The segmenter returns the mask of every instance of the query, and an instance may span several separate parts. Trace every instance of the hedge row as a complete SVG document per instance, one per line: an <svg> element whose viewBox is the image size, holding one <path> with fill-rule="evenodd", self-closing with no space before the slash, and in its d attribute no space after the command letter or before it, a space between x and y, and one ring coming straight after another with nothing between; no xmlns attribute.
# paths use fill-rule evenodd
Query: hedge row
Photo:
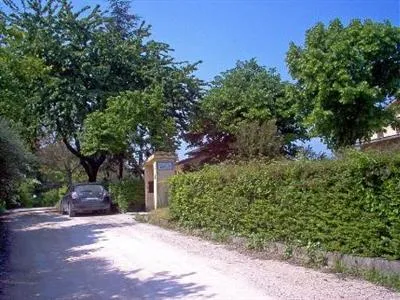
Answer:
<svg viewBox="0 0 400 300"><path fill-rule="evenodd" d="M183 226L190 228L200 228L220 232L228 232L235 235L258 238L264 241L296 242L301 245L318 244L324 250L364 256L400 259L400 154L388 155L362 153L352 151L339 160L313 161L283 161L268 163L249 163L241 165L229 165L209 166L200 171L174 176L171 181L170 210L172 218Z"/></svg>

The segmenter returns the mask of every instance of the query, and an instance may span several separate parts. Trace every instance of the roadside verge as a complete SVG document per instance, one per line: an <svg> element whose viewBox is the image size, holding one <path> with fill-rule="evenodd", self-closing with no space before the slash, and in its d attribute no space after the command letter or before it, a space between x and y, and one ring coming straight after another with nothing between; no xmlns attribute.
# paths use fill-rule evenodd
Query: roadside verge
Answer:
<svg viewBox="0 0 400 300"><path fill-rule="evenodd" d="M163 228L178 231L186 235L190 235L198 237L224 245L229 249L260 259L285 261L292 264L312 268L324 272L329 272L337 274L339 276L352 276L366 280L376 284L390 288L396 291L400 291L400 261L390 261L385 259L353 256L345 254L328 252L320 250L318 245L307 245L307 247L298 246L296 243L288 244L273 242L259 241L256 239L234 236L227 232L213 232L205 230L193 229L189 229L181 227L170 219L168 207L147 213L136 213L132 214L135 220L139 222L152 224Z"/></svg>

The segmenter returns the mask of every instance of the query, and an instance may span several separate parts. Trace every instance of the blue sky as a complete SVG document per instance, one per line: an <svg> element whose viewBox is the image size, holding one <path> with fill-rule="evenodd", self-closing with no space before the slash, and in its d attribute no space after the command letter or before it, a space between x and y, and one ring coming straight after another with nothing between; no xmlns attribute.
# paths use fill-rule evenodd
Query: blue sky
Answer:
<svg viewBox="0 0 400 300"><path fill-rule="evenodd" d="M285 63L285 54L291 41L299 44L303 42L305 31L319 21L326 23L335 18L339 18L342 22L347 23L354 18L364 19L369 18L376 21L390 20L394 25L400 26L400 0L325 0L314 1L300 0L196 0L137 0L132 2L132 10L152 26L153 38L168 43L175 51L174 55L178 60L203 61L197 74L201 79L210 80L219 73L233 67L236 61L256 57L259 63L268 67L275 67L286 81L290 79ZM107 5L107 1L103 0L85 1L73 0L77 8L84 5L96 4ZM318 151L326 150L322 144L314 140L311 145Z"/></svg>
<svg viewBox="0 0 400 300"><path fill-rule="evenodd" d="M212 0L192 1L177 0L173 1L133 1L133 7L135 11L153 26L154 38L166 41L175 49L175 56L180 59L186 59L191 61L202 60L198 74L202 79L209 80L220 72L232 67L236 60L256 57L261 64L270 67L276 67L284 79L289 79L285 62L285 54L291 41L302 44L304 37L305 31L319 21L326 23L337 17L346 23L353 18L370 18L377 21L389 20L394 24L400 25L400 1L383 0L379 1L296 1L270 1L266 0L252 1L239 0L235 1Z"/></svg>
<svg viewBox="0 0 400 300"><path fill-rule="evenodd" d="M152 26L153 38L168 43L175 51L174 55L177 59L192 61L203 60L197 75L204 80L210 80L219 73L234 66L236 61L254 57L263 65L276 68L281 74L283 79L290 79L285 63L285 54L291 41L298 44L303 42L306 30L320 21L326 23L335 18L339 18L345 23L354 18L364 19L369 18L376 21L388 20L399 27L400 23L400 0L366 0L362 1L352 0L321 0L317 1L297 0L188 0L133 0L132 5L132 10ZM107 5L107 0L87 1L74 0L76 7L86 4L96 4Z"/></svg>

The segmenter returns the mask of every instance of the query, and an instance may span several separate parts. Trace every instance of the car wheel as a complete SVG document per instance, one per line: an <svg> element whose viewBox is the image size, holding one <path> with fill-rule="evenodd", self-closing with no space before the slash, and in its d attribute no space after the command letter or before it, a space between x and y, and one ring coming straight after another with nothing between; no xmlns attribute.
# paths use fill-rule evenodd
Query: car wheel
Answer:
<svg viewBox="0 0 400 300"><path fill-rule="evenodd" d="M74 212L71 204L68 204L68 213L69 217L75 217L76 214L75 211Z"/></svg>

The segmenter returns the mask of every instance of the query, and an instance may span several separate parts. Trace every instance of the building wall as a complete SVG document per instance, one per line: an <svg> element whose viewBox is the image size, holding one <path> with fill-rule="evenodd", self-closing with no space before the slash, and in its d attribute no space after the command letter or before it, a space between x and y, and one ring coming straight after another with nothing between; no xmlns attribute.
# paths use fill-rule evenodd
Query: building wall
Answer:
<svg viewBox="0 0 400 300"><path fill-rule="evenodd" d="M160 152L156 152L146 161L145 166L146 206L146 210L148 211L162 207L168 206L168 178L175 174L175 167L177 159L176 155L173 153Z"/></svg>
<svg viewBox="0 0 400 300"><path fill-rule="evenodd" d="M156 188L155 193L157 193L157 204L156 202L157 207L154 208L157 208L164 207L168 206L168 179L175 174L175 162L172 169L164 170L166 169L161 169L157 168ZM158 166L160 162L156 162L156 166Z"/></svg>
<svg viewBox="0 0 400 300"><path fill-rule="evenodd" d="M153 165L149 165L145 167L145 200L146 210L152 210L155 208L154 205L154 167ZM153 184L153 191L151 194L150 191L149 184Z"/></svg>
<svg viewBox="0 0 400 300"><path fill-rule="evenodd" d="M400 150L400 130L389 126L384 128L380 131L375 133L368 142L361 143L361 150L367 150L373 149L375 150L386 151ZM400 118L400 115L397 117Z"/></svg>
<svg viewBox="0 0 400 300"><path fill-rule="evenodd" d="M389 139L376 139L375 141L367 143L361 145L361 149L364 150L369 150L390 151L400 151L400 136L393 136Z"/></svg>
<svg viewBox="0 0 400 300"><path fill-rule="evenodd" d="M374 141L380 139L389 137L398 136L400 132L399 130L394 129L390 126L385 128L381 131L376 133L371 137L371 141Z"/></svg>

